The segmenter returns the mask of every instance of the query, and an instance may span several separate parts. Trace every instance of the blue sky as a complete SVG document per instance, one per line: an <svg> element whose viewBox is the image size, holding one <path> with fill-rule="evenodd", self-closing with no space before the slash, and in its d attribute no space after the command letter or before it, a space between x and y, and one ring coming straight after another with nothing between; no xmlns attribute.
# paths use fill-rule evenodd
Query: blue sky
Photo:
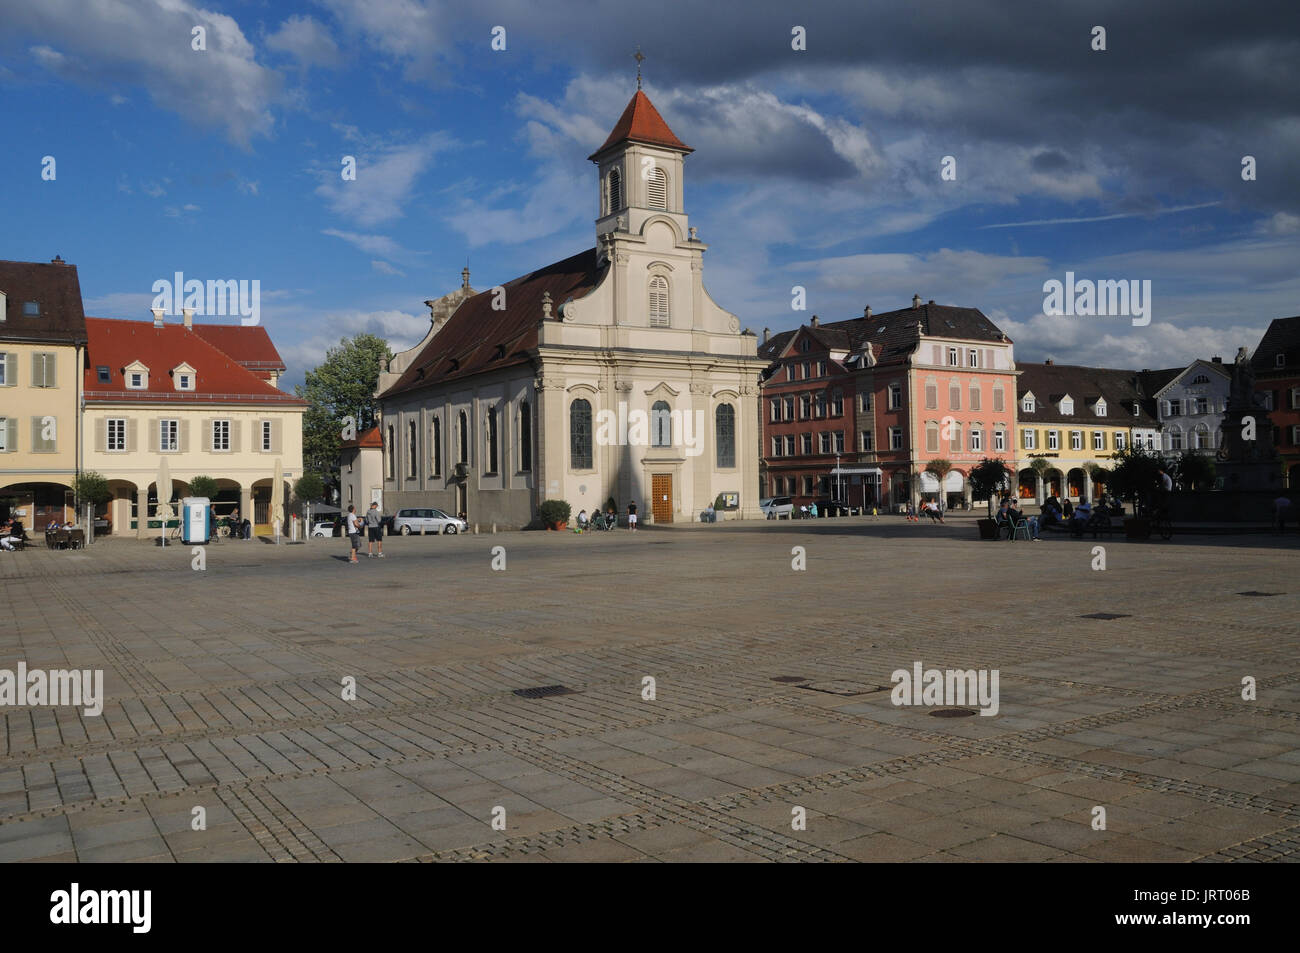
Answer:
<svg viewBox="0 0 1300 953"><path fill-rule="evenodd" d="M999 2L736 4L401 0L191 3L186 0L0 0L0 82L7 147L0 151L2 258L45 261L57 254L78 265L88 315L145 319L158 278L259 279L262 320L288 362L290 386L341 337L368 330L408 347L428 328L423 300L452 291L467 260L475 287L484 289L593 245L597 190L589 154L601 143L635 89L634 47L645 50L645 89L678 136L697 150L686 163L687 210L706 243L705 282L714 298L756 332L904 306L912 296L982 309L1016 340L1018 359L1157 368L1255 345L1269 319L1300 313L1300 39L1294 4L1165 2L1058 5ZM1080 277L1153 281L1153 323L1138 329L1125 319L1044 316L1042 283L1070 270ZM791 311L791 286L807 287L808 312ZM357 181L340 180L342 156L357 157ZM1091 50L1093 26L1106 26L1107 50ZM1241 180L1243 155L1256 157L1257 179ZM790 48L793 26L806 27L806 51ZM956 158L956 181L939 177L945 155ZM491 50L493 26L505 27L506 51ZM204 26L207 50L192 50L193 26ZM57 161L55 181L40 179L45 155Z"/></svg>

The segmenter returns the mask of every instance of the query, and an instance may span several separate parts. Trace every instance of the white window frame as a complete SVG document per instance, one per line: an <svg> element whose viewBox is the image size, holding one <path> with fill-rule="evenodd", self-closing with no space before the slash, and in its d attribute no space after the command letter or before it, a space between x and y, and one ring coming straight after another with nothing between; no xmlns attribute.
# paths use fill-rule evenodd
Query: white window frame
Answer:
<svg viewBox="0 0 1300 953"><path fill-rule="evenodd" d="M978 357L979 353L977 349L968 349L968 368L979 368Z"/></svg>
<svg viewBox="0 0 1300 953"><path fill-rule="evenodd" d="M213 452L230 452L231 420L226 418L211 421L211 444Z"/></svg>
<svg viewBox="0 0 1300 953"><path fill-rule="evenodd" d="M1114 445L1116 451L1124 450L1126 442L1126 435L1122 433L1118 432L1114 435Z"/></svg>
<svg viewBox="0 0 1300 953"><path fill-rule="evenodd" d="M1023 448L1026 450L1036 450L1036 430L1031 428L1025 428L1022 433Z"/></svg>
<svg viewBox="0 0 1300 953"><path fill-rule="evenodd" d="M890 441L890 450L901 450L903 447L903 440L902 429L897 427L889 427Z"/></svg>
<svg viewBox="0 0 1300 953"><path fill-rule="evenodd" d="M1035 409L1035 400L1031 397L1025 397L1022 401L1022 412L1027 413L1033 413Z"/></svg>
<svg viewBox="0 0 1300 953"><path fill-rule="evenodd" d="M861 451L866 452L872 452L874 448L873 432L870 430L865 430L860 432Z"/></svg>
<svg viewBox="0 0 1300 953"><path fill-rule="evenodd" d="M1103 451L1106 449L1105 444L1105 433L1100 431L1095 431L1093 434L1093 451Z"/></svg>
<svg viewBox="0 0 1300 953"><path fill-rule="evenodd" d="M179 448L179 420L171 418L159 419L158 445L160 452L177 452Z"/></svg>
<svg viewBox="0 0 1300 953"><path fill-rule="evenodd" d="M960 367L960 348L954 347L948 347L948 366Z"/></svg>
<svg viewBox="0 0 1300 953"><path fill-rule="evenodd" d="M272 420L261 420L260 435L261 450L264 452L271 452L274 446L273 435L274 428Z"/></svg>
<svg viewBox="0 0 1300 953"><path fill-rule="evenodd" d="M127 452L127 418L107 418L105 433L106 437L105 444L106 452ZM114 447L114 424L118 425L117 441L120 445Z"/></svg>
<svg viewBox="0 0 1300 953"><path fill-rule="evenodd" d="M901 409L902 403L902 386L899 382L894 382L889 385L888 392L888 410L896 410Z"/></svg>
<svg viewBox="0 0 1300 953"><path fill-rule="evenodd" d="M1001 429L995 429L993 438L994 452L1005 452L1006 448L1005 431Z"/></svg>
<svg viewBox="0 0 1300 953"><path fill-rule="evenodd" d="M1073 451L1083 451L1083 431L1071 431L1071 435L1070 439L1071 445L1070 449Z"/></svg>
<svg viewBox="0 0 1300 953"><path fill-rule="evenodd" d="M1059 430L1048 430L1047 435L1047 445L1046 449L1049 451L1059 451L1060 445Z"/></svg>
<svg viewBox="0 0 1300 953"><path fill-rule="evenodd" d="M983 433L981 429L973 426L969 433L969 448L971 452L978 452L983 450Z"/></svg>

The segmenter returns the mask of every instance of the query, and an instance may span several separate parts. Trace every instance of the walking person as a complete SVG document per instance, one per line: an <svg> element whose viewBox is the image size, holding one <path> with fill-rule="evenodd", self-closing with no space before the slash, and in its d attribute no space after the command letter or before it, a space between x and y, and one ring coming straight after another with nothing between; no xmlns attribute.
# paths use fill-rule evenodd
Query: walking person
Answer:
<svg viewBox="0 0 1300 953"><path fill-rule="evenodd" d="M349 542L349 562L353 564L358 563L357 554L359 550L361 521L355 513L355 505L349 505L346 520L346 531Z"/></svg>
<svg viewBox="0 0 1300 953"><path fill-rule="evenodd" d="M374 547L378 543L378 557L383 559L383 517L376 501L372 501L371 505L364 518L368 533L368 558L375 558Z"/></svg>
<svg viewBox="0 0 1300 953"><path fill-rule="evenodd" d="M637 527L637 507L635 502L630 502L628 505L628 518L629 530L635 531Z"/></svg>

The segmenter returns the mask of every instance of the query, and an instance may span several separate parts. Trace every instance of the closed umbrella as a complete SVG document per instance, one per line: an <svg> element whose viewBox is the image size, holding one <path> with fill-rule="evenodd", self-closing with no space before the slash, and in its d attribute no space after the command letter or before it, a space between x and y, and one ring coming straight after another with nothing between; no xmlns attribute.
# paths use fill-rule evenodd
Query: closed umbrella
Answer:
<svg viewBox="0 0 1300 953"><path fill-rule="evenodd" d="M161 456L157 478L157 514L161 522L161 535L162 545L166 546L167 521L171 515L170 501L172 496L172 485L166 456Z"/></svg>
<svg viewBox="0 0 1300 953"><path fill-rule="evenodd" d="M283 519L284 494L283 489L283 472L281 459L277 458L275 462L270 502L270 516L276 537L277 543Z"/></svg>

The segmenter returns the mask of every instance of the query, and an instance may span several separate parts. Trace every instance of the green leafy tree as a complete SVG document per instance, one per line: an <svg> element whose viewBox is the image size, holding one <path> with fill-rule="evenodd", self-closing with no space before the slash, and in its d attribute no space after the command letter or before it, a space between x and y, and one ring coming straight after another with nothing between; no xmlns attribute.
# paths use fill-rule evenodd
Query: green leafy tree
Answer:
<svg viewBox="0 0 1300 953"><path fill-rule="evenodd" d="M1012 474L1002 459L984 457L981 462L972 468L968 477L973 499L987 498L990 518L994 509L994 500L999 491L1010 488Z"/></svg>
<svg viewBox="0 0 1300 953"><path fill-rule="evenodd" d="M1216 469L1213 460L1207 455L1186 450L1174 463L1172 475L1182 490L1210 489L1214 488Z"/></svg>
<svg viewBox="0 0 1300 953"><path fill-rule="evenodd" d="M205 497L210 500L215 499L219 491L217 479L204 475L200 475L193 478L189 483L189 494L196 497Z"/></svg>
<svg viewBox="0 0 1300 953"><path fill-rule="evenodd" d="M324 499L326 489L324 481L320 474L313 472L306 472L293 485L294 498L300 503L310 503Z"/></svg>
<svg viewBox="0 0 1300 953"><path fill-rule="evenodd" d="M1121 499L1138 503L1148 500L1160 487L1160 471L1165 465L1161 456L1155 452L1134 446L1113 453L1111 459L1115 461L1108 486L1111 492Z"/></svg>
<svg viewBox="0 0 1300 953"><path fill-rule="evenodd" d="M295 394L310 403L303 419L303 460L305 470L328 476L335 483L344 417L352 417L358 434L376 424L378 408L374 395L379 375L393 355L386 341L372 334L364 333L342 341L327 352L324 362L306 373L304 383L295 388Z"/></svg>
<svg viewBox="0 0 1300 953"><path fill-rule="evenodd" d="M109 501L112 497L107 478L103 475L95 471L84 471L73 479L73 489L78 505L89 503L98 506Z"/></svg>

